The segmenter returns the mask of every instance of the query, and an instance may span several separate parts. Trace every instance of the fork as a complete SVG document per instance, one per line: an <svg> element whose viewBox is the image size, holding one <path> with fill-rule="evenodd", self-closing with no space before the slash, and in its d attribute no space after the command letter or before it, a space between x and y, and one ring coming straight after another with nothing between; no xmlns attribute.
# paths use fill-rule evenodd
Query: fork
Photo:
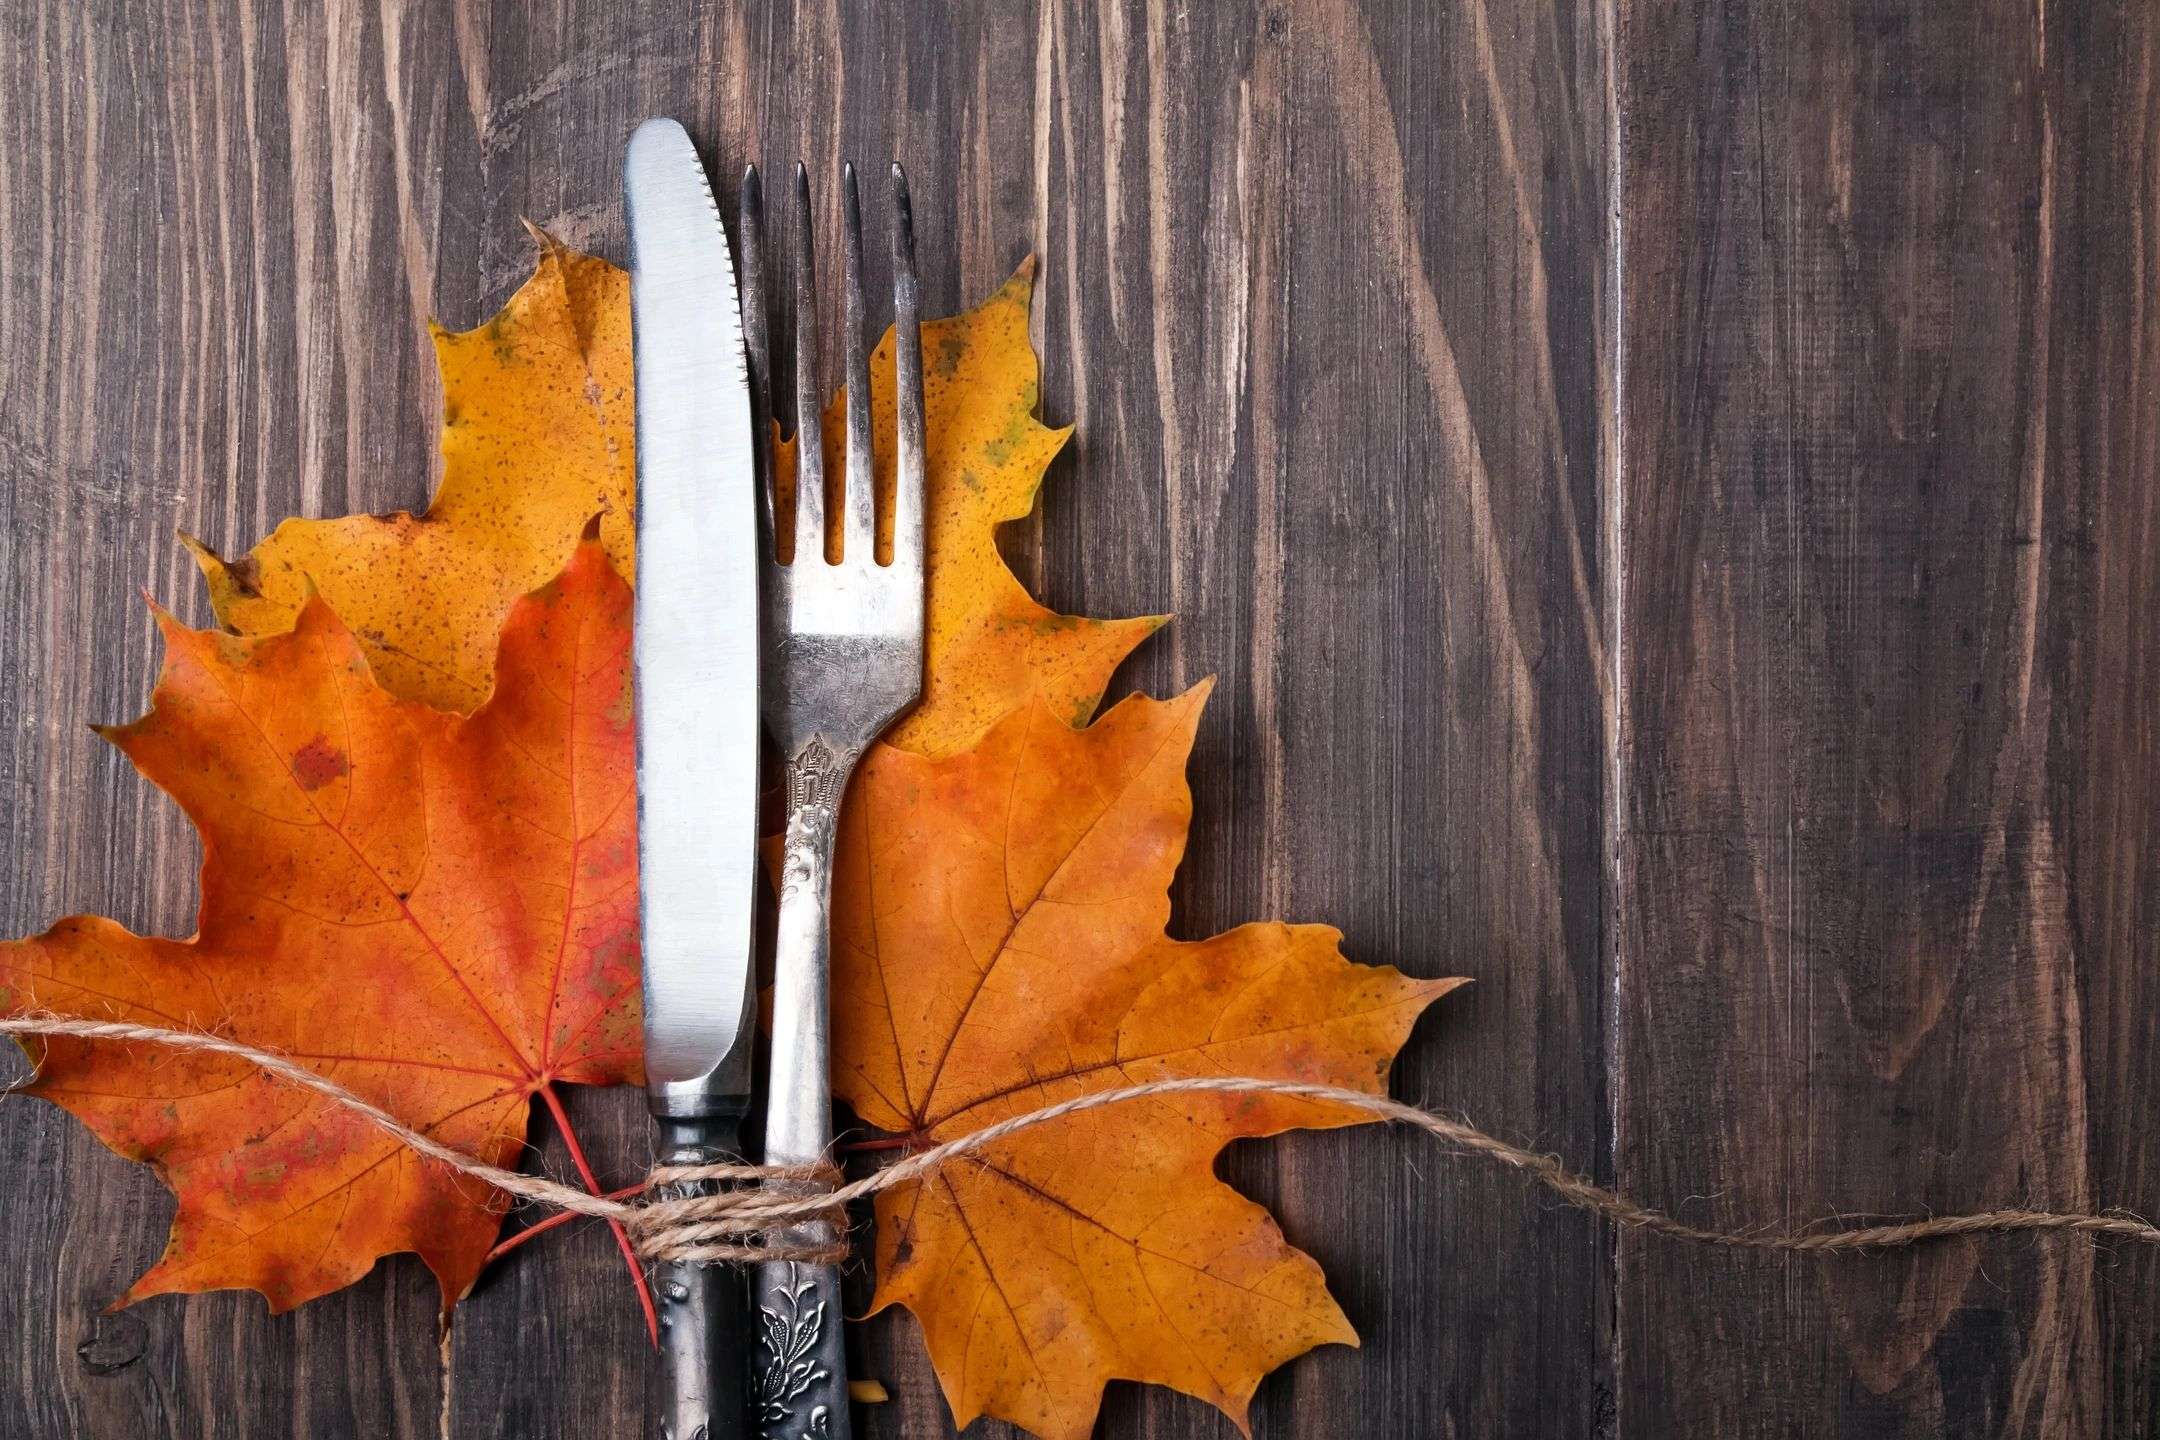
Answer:
<svg viewBox="0 0 2160 1440"><path fill-rule="evenodd" d="M846 444L838 517L827 523L815 311L816 290L808 172L798 163L795 176L793 265L797 484L793 517L778 514L770 454L765 458L764 722L783 759L786 814L772 1000L773 1030L763 1154L767 1165L822 1163L832 1142L829 1079L829 912L833 853L840 800L860 754L922 689L924 615L924 436L921 340L910 205L904 170L892 165L897 435L891 559L879 564L859 201L853 165L843 168ZM835 1266L787 1260L762 1264L752 1282L758 1340L749 1378L754 1418L766 1440L845 1440L850 1433L838 1274ZM770 379L761 185L752 166L742 185L743 309L757 434L769 439ZM831 1225L818 1220L788 1235L812 1246L835 1241ZM792 559L782 564L781 526L793 524Z"/></svg>

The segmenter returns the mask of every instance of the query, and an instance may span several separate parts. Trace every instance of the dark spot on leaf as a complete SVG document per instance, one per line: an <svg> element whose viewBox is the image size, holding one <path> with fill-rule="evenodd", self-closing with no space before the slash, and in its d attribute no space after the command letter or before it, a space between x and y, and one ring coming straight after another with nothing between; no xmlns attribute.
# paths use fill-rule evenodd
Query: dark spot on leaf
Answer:
<svg viewBox="0 0 2160 1440"><path fill-rule="evenodd" d="M259 597L261 593L261 563L252 552L226 564L226 575L240 594L249 597Z"/></svg>
<svg viewBox="0 0 2160 1440"><path fill-rule="evenodd" d="M329 744L326 737L318 735L294 754L290 771L303 789L312 792L336 779L344 778L351 769L345 754Z"/></svg>
<svg viewBox="0 0 2160 1440"><path fill-rule="evenodd" d="M941 378L956 375L967 349L967 337L956 330L950 330L936 338L929 357L929 370Z"/></svg>

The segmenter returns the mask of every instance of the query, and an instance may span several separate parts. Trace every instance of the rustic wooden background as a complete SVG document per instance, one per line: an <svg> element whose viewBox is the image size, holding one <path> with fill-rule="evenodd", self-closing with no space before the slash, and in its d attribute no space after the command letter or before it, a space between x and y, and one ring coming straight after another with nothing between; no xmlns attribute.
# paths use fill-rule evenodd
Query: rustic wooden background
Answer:
<svg viewBox="0 0 2160 1440"><path fill-rule="evenodd" d="M1400 1093L1439 1101L1702 1224L1764 1225L2012 1204L2160 1209L2160 190L2160 12L2143 0L1452 0L863 5L604 0L9 0L0 10L0 924L19 934L81 909L166 933L190 928L196 850L181 816L84 729L141 707L158 657L138 589L205 619L176 525L238 550L283 516L418 506L432 485L436 384L422 320L475 323L526 273L521 214L620 259L619 145L643 115L680 115L720 161L902 157L912 170L932 308L958 309L1038 250L1045 415L1079 430L1013 554L1061 608L1180 616L1130 669L1151 692L1222 675L1195 766L1200 818L1176 900L1188 934L1267 914L1338 922L1357 957L1478 980L1423 1027L1398 1069ZM1224 1167L1322 1261L1367 1342L1296 1361L1262 1386L1254 1430L1265 1437L2160 1434L2160 1256L2069 1239L1992 1240L1820 1264L1619 1239L1511 1179L1374 1131L1239 1146ZM157 1252L170 1208L158 1186L44 1105L0 1103L0 1436L558 1437L636 1434L645 1376L640 1325L604 1231L555 1237L492 1272L439 1342L433 1282L409 1259L282 1319L245 1294L101 1309ZM867 1437L943 1435L949 1422L908 1320L863 1326L859 1364L895 1397L862 1418ZM1114 1386L1103 1436L1229 1437L1226 1421L1179 1395ZM646 1150L638 1096L605 1093L579 1102L611 1176L633 1176Z"/></svg>

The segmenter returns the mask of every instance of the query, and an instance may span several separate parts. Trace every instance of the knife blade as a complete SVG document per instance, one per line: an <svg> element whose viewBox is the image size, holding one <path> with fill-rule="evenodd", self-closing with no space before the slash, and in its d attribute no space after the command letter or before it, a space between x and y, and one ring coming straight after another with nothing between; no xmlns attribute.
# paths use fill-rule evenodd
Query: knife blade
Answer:
<svg viewBox="0 0 2160 1440"><path fill-rule="evenodd" d="M751 1093L753 912L757 858L759 571L757 490L742 326L727 239L704 166L686 132L673 120L653 119L636 129L625 153L625 193L630 235L638 480L635 650L640 882L647 1090L666 1164L733 1160ZM664 1440L721 1440L744 1433L741 1281L725 1267L665 1264L655 1270L663 1328L654 1422Z"/></svg>
<svg viewBox="0 0 2160 1440"><path fill-rule="evenodd" d="M713 1093L747 1096L749 1085L748 1009L756 848L759 723L757 511L747 375L732 261L704 168L685 130L671 119L641 125L630 142L625 175L631 238L638 472L636 634L641 900L645 978L646 1066L656 1106L669 1113L700 1114Z"/></svg>

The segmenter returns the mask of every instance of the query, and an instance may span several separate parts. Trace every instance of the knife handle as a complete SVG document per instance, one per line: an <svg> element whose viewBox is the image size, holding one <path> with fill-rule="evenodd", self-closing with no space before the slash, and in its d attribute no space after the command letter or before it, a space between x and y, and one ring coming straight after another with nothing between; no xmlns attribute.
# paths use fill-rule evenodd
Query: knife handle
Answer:
<svg viewBox="0 0 2160 1440"><path fill-rule="evenodd" d="M745 1440L750 1433L745 1402L745 1310L740 1272L734 1265L662 1262L654 1270L660 1335L653 1398L653 1433L661 1440ZM694 1118L657 1117L662 1164L740 1163L739 1114ZM709 1187L668 1187L672 1198L683 1197Z"/></svg>

